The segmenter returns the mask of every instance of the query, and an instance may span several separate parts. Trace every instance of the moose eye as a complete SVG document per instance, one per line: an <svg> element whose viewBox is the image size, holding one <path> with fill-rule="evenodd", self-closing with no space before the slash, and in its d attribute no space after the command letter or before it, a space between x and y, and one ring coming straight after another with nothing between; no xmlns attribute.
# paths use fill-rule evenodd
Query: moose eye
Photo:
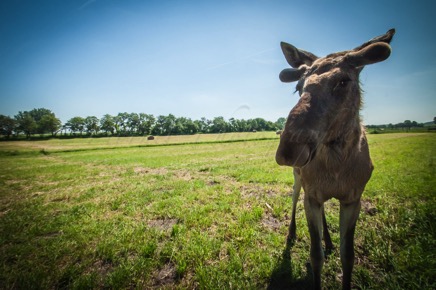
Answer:
<svg viewBox="0 0 436 290"><path fill-rule="evenodd" d="M347 86L347 85L350 81L350 79L343 79L339 81L337 85L339 87L343 87Z"/></svg>
<svg viewBox="0 0 436 290"><path fill-rule="evenodd" d="M347 87L347 86L351 80L347 78L343 79L340 79L342 80L338 81L336 85L334 86L333 91L336 91Z"/></svg>

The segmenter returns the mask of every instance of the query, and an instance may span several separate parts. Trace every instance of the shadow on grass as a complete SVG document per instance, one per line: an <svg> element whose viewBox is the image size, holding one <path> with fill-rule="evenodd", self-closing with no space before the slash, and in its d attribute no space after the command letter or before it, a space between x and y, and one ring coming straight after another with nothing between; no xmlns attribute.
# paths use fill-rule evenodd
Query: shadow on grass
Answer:
<svg viewBox="0 0 436 290"><path fill-rule="evenodd" d="M275 290L298 289L312 289L312 270L309 262L306 265L307 269L307 273L305 277L296 280L292 272L293 267L291 255L294 242L288 239L285 247L270 278L269 284L267 288L269 290Z"/></svg>

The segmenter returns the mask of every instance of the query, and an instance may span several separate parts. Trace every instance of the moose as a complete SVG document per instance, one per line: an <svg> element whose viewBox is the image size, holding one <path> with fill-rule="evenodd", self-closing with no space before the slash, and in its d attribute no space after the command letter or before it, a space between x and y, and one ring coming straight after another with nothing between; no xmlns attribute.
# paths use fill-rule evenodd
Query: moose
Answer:
<svg viewBox="0 0 436 290"><path fill-rule="evenodd" d="M282 82L297 82L296 89L300 96L299 100L289 113L276 153L276 162L280 165L293 167L294 178L293 193L293 205L288 240L294 242L296 238L296 227L295 214L301 186L304 190L304 206L310 237L310 259L313 275L313 285L315 289L321 289L321 274L325 257L322 245L322 234L325 242L326 254L334 248L327 227L323 203L332 198L338 199L340 204L340 256L343 274L342 279L342 289L351 289L351 279L354 262L354 233L361 206L360 202L361 196L374 168L370 156L365 131L360 119L359 113L362 102L359 75L365 66L386 60L391 54L390 43L396 30L392 29L384 34L374 38L351 50L333 53L323 57L318 57L311 53L284 42L281 43L281 48L287 61L292 68L282 70L279 77Z"/></svg>

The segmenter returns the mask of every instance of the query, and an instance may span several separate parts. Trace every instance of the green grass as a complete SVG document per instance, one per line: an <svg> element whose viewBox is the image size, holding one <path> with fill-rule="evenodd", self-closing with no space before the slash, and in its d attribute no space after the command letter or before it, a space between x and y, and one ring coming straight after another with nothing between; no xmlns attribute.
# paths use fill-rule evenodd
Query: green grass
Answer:
<svg viewBox="0 0 436 290"><path fill-rule="evenodd" d="M280 167L273 161L278 141L274 133L245 133L244 137L236 134L180 136L150 144L142 138L127 138L55 140L28 142L0 142L0 289L31 289L63 288L80 289L96 288L231 289L294 289L311 287L308 266L309 240L302 202L298 205L297 240L292 249L286 249L286 238L292 204L290 196L292 185L291 169ZM362 211L356 232L356 262L353 278L353 287L361 289L436 289L435 172L436 134L392 134L370 135L369 140L375 170L364 194ZM323 282L326 289L339 289L341 272L338 249L338 203L330 200L327 204L327 215L336 249L328 259L323 270Z"/></svg>

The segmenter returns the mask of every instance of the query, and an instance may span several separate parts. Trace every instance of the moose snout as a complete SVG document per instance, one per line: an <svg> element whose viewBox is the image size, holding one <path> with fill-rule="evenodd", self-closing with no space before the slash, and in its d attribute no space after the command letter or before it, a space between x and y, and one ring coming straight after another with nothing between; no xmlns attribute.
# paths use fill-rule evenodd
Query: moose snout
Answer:
<svg viewBox="0 0 436 290"><path fill-rule="evenodd" d="M302 143L298 143L288 142L281 140L278 148L276 152L276 161L278 165L284 166L301 167L305 165L309 162L310 156L310 147L306 144Z"/></svg>

